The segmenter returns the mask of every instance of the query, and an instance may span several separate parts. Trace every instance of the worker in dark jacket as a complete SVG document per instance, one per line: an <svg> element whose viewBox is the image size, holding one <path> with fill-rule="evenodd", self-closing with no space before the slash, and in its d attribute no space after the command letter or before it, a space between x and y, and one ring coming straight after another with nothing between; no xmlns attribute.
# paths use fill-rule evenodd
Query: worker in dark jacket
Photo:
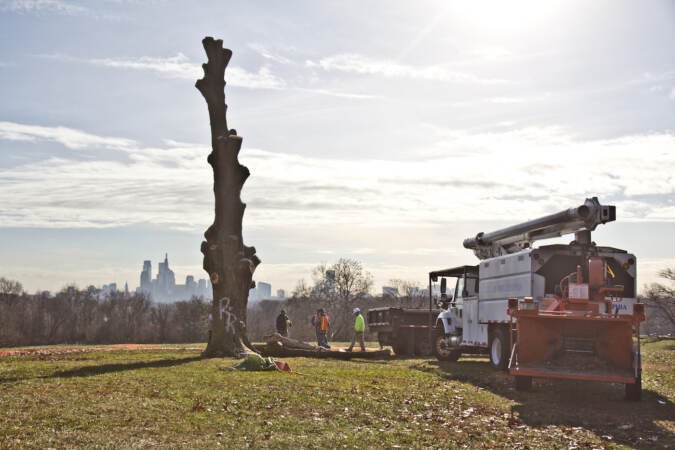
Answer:
<svg viewBox="0 0 675 450"><path fill-rule="evenodd" d="M282 309L276 319L276 328L278 333L285 337L288 337L288 328L292 326L292 323L289 318L285 310L286 309Z"/></svg>

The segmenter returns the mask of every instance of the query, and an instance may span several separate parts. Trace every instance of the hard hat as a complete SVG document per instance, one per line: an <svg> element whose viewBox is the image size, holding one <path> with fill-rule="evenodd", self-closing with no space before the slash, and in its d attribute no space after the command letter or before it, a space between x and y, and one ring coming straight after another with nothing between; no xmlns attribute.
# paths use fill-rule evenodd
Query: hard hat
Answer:
<svg viewBox="0 0 675 450"><path fill-rule="evenodd" d="M360 312L360 309L357 307L353 309L353 313L356 314Z"/></svg>

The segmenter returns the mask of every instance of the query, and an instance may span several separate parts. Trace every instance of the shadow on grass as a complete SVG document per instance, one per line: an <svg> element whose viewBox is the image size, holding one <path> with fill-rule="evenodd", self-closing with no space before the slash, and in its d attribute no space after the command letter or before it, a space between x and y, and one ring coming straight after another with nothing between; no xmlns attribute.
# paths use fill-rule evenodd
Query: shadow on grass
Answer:
<svg viewBox="0 0 675 450"><path fill-rule="evenodd" d="M624 385L620 384L567 380L534 379L532 389L528 391L515 391L513 377L506 372L496 371L487 359L485 361L463 360L456 362L429 361L412 367L418 370L436 374L442 378L466 382L513 401L511 408L512 415L525 424L536 427L551 425L570 427L580 426L600 436L611 436L611 442L638 448L656 447L671 448L675 445L675 434L663 426L662 422L675 420L675 405L655 391L643 389L641 402L624 401Z"/></svg>
<svg viewBox="0 0 675 450"><path fill-rule="evenodd" d="M196 361L201 360L201 356L176 359L165 359L149 361L142 361L130 363L126 363L108 364L85 366L67 370L54 372L53 374L39 377L40 378L58 378L85 377L94 376L108 373L149 368L159 368L172 367Z"/></svg>
<svg viewBox="0 0 675 450"><path fill-rule="evenodd" d="M57 371L48 375L35 375L4 377L0 377L0 384L4 383L20 381L30 379L70 378L73 377L86 377L99 375L109 373L148 368L160 368L176 366L200 360L203 359L199 356L176 359L173 358L148 361L143 361L128 363L123 363L92 365L84 366L66 370Z"/></svg>

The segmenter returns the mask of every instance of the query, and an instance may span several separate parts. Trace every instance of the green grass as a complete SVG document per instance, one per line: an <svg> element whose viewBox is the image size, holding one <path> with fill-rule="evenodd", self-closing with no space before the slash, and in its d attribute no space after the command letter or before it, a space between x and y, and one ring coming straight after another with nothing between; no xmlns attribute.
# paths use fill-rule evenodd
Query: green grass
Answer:
<svg viewBox="0 0 675 450"><path fill-rule="evenodd" d="M675 340L646 342L643 348L645 365L643 402L635 403L623 402L623 386L607 384L536 381L531 393L513 391L511 377L492 370L486 358L462 358L458 363L440 363L429 358L341 361L324 359L286 358L294 373L229 371L234 359L200 359L195 345L167 346L163 349L94 351L84 353L42 354L0 357L0 448L124 447L293 448L540 448L675 447L674 367Z"/></svg>

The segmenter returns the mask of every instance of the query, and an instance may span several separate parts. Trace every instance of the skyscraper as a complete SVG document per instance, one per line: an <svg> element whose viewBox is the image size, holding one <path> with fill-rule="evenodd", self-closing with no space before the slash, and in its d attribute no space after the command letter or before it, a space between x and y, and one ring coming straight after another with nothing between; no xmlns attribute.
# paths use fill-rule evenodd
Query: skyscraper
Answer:
<svg viewBox="0 0 675 450"><path fill-rule="evenodd" d="M156 282L153 292L155 298L159 301L166 301L171 300L171 297L175 288L175 276L173 271L169 268L168 255L166 253L164 262L159 262L159 269Z"/></svg>
<svg viewBox="0 0 675 450"><path fill-rule="evenodd" d="M140 292L148 294L152 292L152 276L151 261L146 259L143 263L143 269L140 276Z"/></svg>

